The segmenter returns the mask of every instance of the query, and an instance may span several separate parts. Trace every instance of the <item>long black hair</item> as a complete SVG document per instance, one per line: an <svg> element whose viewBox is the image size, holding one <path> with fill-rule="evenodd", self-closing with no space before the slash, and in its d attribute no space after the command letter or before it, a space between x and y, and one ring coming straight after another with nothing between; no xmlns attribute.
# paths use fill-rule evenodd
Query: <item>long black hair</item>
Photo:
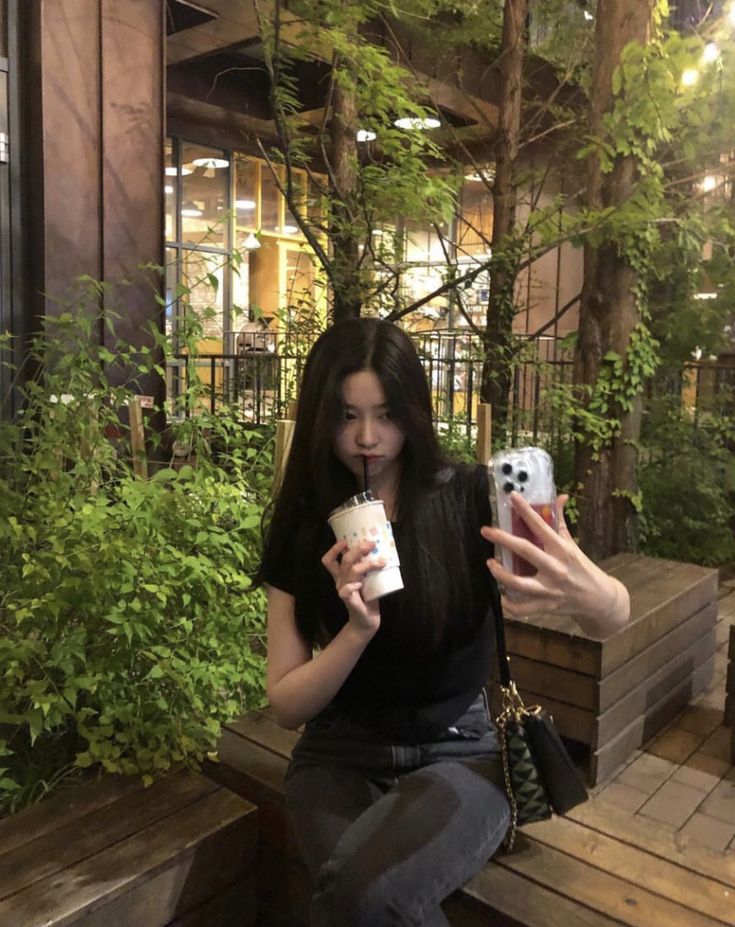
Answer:
<svg viewBox="0 0 735 927"><path fill-rule="evenodd" d="M411 614L417 616L415 628L404 624L404 633L436 646L451 612L463 599L468 579L466 564L457 562L457 545L463 526L463 514L448 504L440 485L454 478L456 466L442 454L432 423L430 387L411 339L397 326L371 317L338 322L321 335L309 354L303 374L296 421L288 461L265 537L265 558L255 582L265 582L274 564L285 558L321 556L333 541L326 522L330 512L362 487L334 453L335 434L344 416L342 389L345 378L366 369L375 373L381 383L391 418L404 432L396 515L403 544L399 545L405 590L395 596L411 598ZM302 616L297 588L297 619L302 630L306 627L314 639L322 643L325 635ZM313 590L303 590L304 597L313 599ZM294 549L294 537L300 537L299 549ZM304 524L312 525L305 533Z"/></svg>

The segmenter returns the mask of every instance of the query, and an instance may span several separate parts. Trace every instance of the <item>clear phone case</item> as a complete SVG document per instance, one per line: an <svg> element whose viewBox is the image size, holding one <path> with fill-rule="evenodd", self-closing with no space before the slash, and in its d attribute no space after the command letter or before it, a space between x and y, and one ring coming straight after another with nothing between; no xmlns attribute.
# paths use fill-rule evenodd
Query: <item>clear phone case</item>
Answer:
<svg viewBox="0 0 735 927"><path fill-rule="evenodd" d="M544 450L536 447L519 447L505 450L494 455L489 462L492 502L496 525L502 530L542 546L525 522L512 508L510 494L514 490L520 493L547 523L557 530L555 506L556 493L551 456ZM502 547L498 549L501 561L506 568L517 575L533 575L536 571L534 567L521 557Z"/></svg>

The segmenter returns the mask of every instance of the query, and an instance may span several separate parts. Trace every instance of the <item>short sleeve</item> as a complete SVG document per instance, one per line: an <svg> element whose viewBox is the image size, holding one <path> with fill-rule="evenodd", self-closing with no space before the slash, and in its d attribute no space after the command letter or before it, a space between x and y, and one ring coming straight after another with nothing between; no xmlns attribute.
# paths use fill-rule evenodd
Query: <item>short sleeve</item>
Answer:
<svg viewBox="0 0 735 927"><path fill-rule="evenodd" d="M296 581L295 572L295 544L294 539L288 539L277 545L267 542L261 566L260 575L263 582L295 596Z"/></svg>

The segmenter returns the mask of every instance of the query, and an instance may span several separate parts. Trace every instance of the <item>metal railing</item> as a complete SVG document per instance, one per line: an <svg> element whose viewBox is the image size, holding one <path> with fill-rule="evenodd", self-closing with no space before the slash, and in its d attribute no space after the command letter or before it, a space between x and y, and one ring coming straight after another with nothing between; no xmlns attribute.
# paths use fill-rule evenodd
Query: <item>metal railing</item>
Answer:
<svg viewBox="0 0 735 927"><path fill-rule="evenodd" d="M226 407L235 412L244 421L255 424L271 423L284 416L288 402L296 397L309 345L268 332L249 334L239 341L237 352L224 354L179 355L168 363L167 394L171 408L181 415L190 415L205 409L214 414ZM411 334L430 383L435 423L452 422L471 436L476 423L482 375L483 356L480 339L466 332L432 332ZM571 358L563 354L554 338L526 343L522 352L523 360L514 367L510 400L510 420L514 434L535 438L549 427L544 401L548 388L571 380ZM199 385L196 397L191 397L190 388L196 380Z"/></svg>

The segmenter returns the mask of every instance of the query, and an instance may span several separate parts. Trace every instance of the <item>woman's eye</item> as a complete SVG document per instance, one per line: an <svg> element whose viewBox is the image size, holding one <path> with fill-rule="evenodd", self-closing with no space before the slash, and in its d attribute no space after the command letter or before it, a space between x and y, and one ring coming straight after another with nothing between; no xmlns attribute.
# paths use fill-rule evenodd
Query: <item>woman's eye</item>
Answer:
<svg viewBox="0 0 735 927"><path fill-rule="evenodd" d="M354 413L350 411L345 410L344 413L344 420L346 421L350 421L355 420L356 417Z"/></svg>

